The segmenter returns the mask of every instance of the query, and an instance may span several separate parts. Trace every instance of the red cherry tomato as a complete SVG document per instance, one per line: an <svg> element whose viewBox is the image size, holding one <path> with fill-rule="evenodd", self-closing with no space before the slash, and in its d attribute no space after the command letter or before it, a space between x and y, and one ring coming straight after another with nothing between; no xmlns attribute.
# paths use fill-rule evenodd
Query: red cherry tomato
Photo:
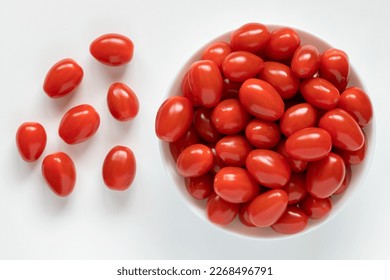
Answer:
<svg viewBox="0 0 390 280"><path fill-rule="evenodd" d="M108 91L107 98L107 102L109 110L112 116L116 119L120 121L128 121L134 119L138 113L139 109L139 104L138 99L135 93L126 85L122 83L113 83L110 87Z"/></svg>
<svg viewBox="0 0 390 280"><path fill-rule="evenodd" d="M306 187L305 174L301 173L292 173L289 182L283 187L283 191L284 189L288 195L288 204L295 204L299 202L306 196L307 192Z"/></svg>
<svg viewBox="0 0 390 280"><path fill-rule="evenodd" d="M73 190L75 185L76 179L76 172L74 164L71 158L66 154L62 152L58 152L46 156L42 163L42 174L51 190L57 195L63 197L68 196Z"/></svg>
<svg viewBox="0 0 390 280"><path fill-rule="evenodd" d="M62 97L74 91L80 84L83 78L83 69L79 66L77 62L69 58L61 60L52 66L46 75L43 86L44 91L49 97L56 98Z"/></svg>
<svg viewBox="0 0 390 280"><path fill-rule="evenodd" d="M216 143L222 136L218 130L216 129L212 123L211 118L211 110L206 108L199 108L195 111L193 120L195 129L200 137L204 139L206 141L210 143Z"/></svg>
<svg viewBox="0 0 390 280"><path fill-rule="evenodd" d="M226 134L235 134L243 130L247 124L250 118L250 116L237 99L226 99L217 104L214 108L211 114L211 119L212 123L217 130L221 133Z"/></svg>
<svg viewBox="0 0 390 280"><path fill-rule="evenodd" d="M201 58L203 60L210 60L216 63L220 69L222 68L222 64L226 56L232 52L232 48L231 48L230 44L229 44L225 42L215 42L208 46L203 52Z"/></svg>
<svg viewBox="0 0 390 280"><path fill-rule="evenodd" d="M245 51L249 52L256 53L264 49L269 40L270 36L268 29L265 25L258 23L249 23L242 26L236 30L231 33L231 43L233 50L238 51Z"/></svg>
<svg viewBox="0 0 390 280"><path fill-rule="evenodd" d="M189 70L188 79L190 90L192 94L195 101L201 105L205 107L209 108L213 107L218 104L222 96L223 85L223 81L222 76L217 64L215 62L208 60L200 60L192 64Z"/></svg>
<svg viewBox="0 0 390 280"><path fill-rule="evenodd" d="M231 166L236 166L240 167L245 165L245 161L247 156L252 149L252 147L245 137L238 135L232 135L224 137L218 141L215 147L217 157L226 165Z"/></svg>
<svg viewBox="0 0 390 280"><path fill-rule="evenodd" d="M328 215L332 207L332 202L330 198L331 197L322 198L324 199L316 198L312 197L311 195L307 195L303 201L299 204L300 208L312 219L321 219Z"/></svg>
<svg viewBox="0 0 390 280"><path fill-rule="evenodd" d="M215 175L214 182L214 190L216 194L226 201L233 203L242 203L247 202L251 200L257 195L259 191L259 187L253 177L249 174L247 170L239 167L224 167Z"/></svg>
<svg viewBox="0 0 390 280"><path fill-rule="evenodd" d="M320 65L320 55L319 51L315 46L311 45L302 45L296 49L291 62L291 68L297 77L302 78L309 78L313 77L313 75L317 73Z"/></svg>
<svg viewBox="0 0 390 280"><path fill-rule="evenodd" d="M357 87L350 87L343 92L340 96L340 99L338 103L338 107L344 110L350 114L357 122L361 127L367 126L371 123L373 115L373 110L371 102L369 96L361 89Z"/></svg>
<svg viewBox="0 0 390 280"><path fill-rule="evenodd" d="M346 172L345 177L341 185L333 194L334 195L336 195L344 193L348 187L350 183L352 176L352 170L350 165L347 165L346 168Z"/></svg>
<svg viewBox="0 0 390 280"><path fill-rule="evenodd" d="M299 103L301 104L294 105L287 109L280 120L280 129L283 134L288 137L293 133L302 129L315 126L317 119L317 112L315 108L311 105L307 103Z"/></svg>
<svg viewBox="0 0 390 280"><path fill-rule="evenodd" d="M189 178L185 178L185 183L188 193L194 198L198 200L202 200L208 198L211 194L213 191L213 176L208 173L204 175L199 177Z"/></svg>
<svg viewBox="0 0 390 280"><path fill-rule="evenodd" d="M340 96L339 92L335 86L328 81L324 79L320 78L311 78L303 81L300 86L300 90L302 95L307 102L316 107L322 109L328 110L334 108L337 104L339 100Z"/></svg>
<svg viewBox="0 0 390 280"><path fill-rule="evenodd" d="M179 155L184 149L190 145L195 144L200 142L200 138L197 133L193 126L191 126L187 132L180 138L174 142L169 142L169 144L170 152L174 160L176 161Z"/></svg>
<svg viewBox="0 0 390 280"><path fill-rule="evenodd" d="M344 180L346 172L345 164L341 157L335 153L331 152L327 157L318 161L312 163L308 168L306 175L306 184L307 190L313 197L320 198L325 198L330 196L340 187Z"/></svg>
<svg viewBox="0 0 390 280"><path fill-rule="evenodd" d="M226 56L222 64L222 70L225 77L234 82L243 82L248 79L256 76L260 72L263 67L264 62L261 58L249 52L241 51L233 52Z"/></svg>
<svg viewBox="0 0 390 280"><path fill-rule="evenodd" d="M205 174L212 168L214 161L214 157L212 152L210 148L202 144L193 144L184 149L182 153L179 156L176 163L177 170L180 175L184 177L197 177Z"/></svg>
<svg viewBox="0 0 390 280"><path fill-rule="evenodd" d="M95 109L91 106L87 104L83 104L74 107L68 110L64 115L60 123L58 131L60 137L68 144L75 144L83 142L87 140L95 134L99 127L100 123L100 119L99 115Z"/></svg>
<svg viewBox="0 0 390 280"><path fill-rule="evenodd" d="M242 224L248 227L255 227L255 225L250 221L247 209L248 209L250 202L246 202L248 203L244 203L240 204L240 208L238 214L239 219Z"/></svg>
<svg viewBox="0 0 390 280"><path fill-rule="evenodd" d="M321 55L321 59L319 71L319 76L331 82L340 92L344 91L349 81L349 71L350 73L349 60L348 55L344 51L337 49L328 49Z"/></svg>
<svg viewBox="0 0 390 280"><path fill-rule="evenodd" d="M292 71L291 68L284 64L278 62L270 61L266 61L262 70L259 74L259 78L267 82L274 87L283 99L289 99L295 96L298 91L299 87L300 80L295 75Z"/></svg>
<svg viewBox="0 0 390 280"><path fill-rule="evenodd" d="M305 171L307 169L308 163L307 161L298 160L291 157L289 155L286 150L285 145L286 140L285 139L281 141L280 142L276 148L276 151L285 158L285 159L289 164L293 172L297 172L297 173Z"/></svg>
<svg viewBox="0 0 390 280"><path fill-rule="evenodd" d="M288 206L286 210L282 216L278 219L278 221L271 226L274 231L285 234L292 234L297 233L305 229L308 223L308 217L306 213L302 210L296 206Z"/></svg>
<svg viewBox="0 0 390 280"><path fill-rule="evenodd" d="M335 153L336 153L342 157L346 165L357 165L363 162L364 158L365 158L366 148L366 141L365 139L363 146L359 149L355 151L350 151L339 149L334 149Z"/></svg>
<svg viewBox="0 0 390 280"><path fill-rule="evenodd" d="M304 161L316 161L322 159L328 155L332 148L332 139L329 133L325 130L320 128L314 127L309 127L295 132L288 137L285 144L286 151L292 158Z"/></svg>
<svg viewBox="0 0 390 280"><path fill-rule="evenodd" d="M134 45L132 41L128 37L118 34L111 33L109 34L105 34L95 39L91 44L89 49L91 54L95 59L104 64L110 66L118 66L123 65L128 63L132 60L134 49Z"/></svg>
<svg viewBox="0 0 390 280"><path fill-rule="evenodd" d="M127 147L123 146L114 146L108 153L105 158L102 169L102 173L105 184L109 189L120 191L124 191L130 187L135 177L136 171L136 160L134 155L131 149Z"/></svg>
<svg viewBox="0 0 390 280"><path fill-rule="evenodd" d="M19 127L16 133L16 142L19 153L23 160L30 162L36 161L42 154L45 148L47 141L47 137L46 132L44 128L40 123L34 122L23 122Z"/></svg>
<svg viewBox="0 0 390 280"><path fill-rule="evenodd" d="M184 135L187 131L191 125L193 117L193 108L191 102L187 98L180 96L174 96L167 99L160 107L157 113L155 123L155 131L158 138L165 141L172 142L176 141Z"/></svg>
<svg viewBox="0 0 390 280"><path fill-rule="evenodd" d="M256 79L249 79L244 82L239 91L239 99L243 106L249 113L257 118L270 121L274 121L280 119L283 114L284 110L284 104L282 99L278 93L271 85L266 82L262 80Z"/></svg>
<svg viewBox="0 0 390 280"><path fill-rule="evenodd" d="M321 118L319 122L319 127L324 129L328 131L332 138L332 142L335 147L346 150L350 151L354 151L358 150L363 146L364 142L364 136L362 131L357 123L352 116L342 109L336 108L325 113Z"/></svg>
<svg viewBox="0 0 390 280"><path fill-rule="evenodd" d="M212 194L209 198L207 204L207 214L210 221L216 224L223 225L229 224L229 223L233 221L235 217L236 217L239 210L239 204L232 203L225 201L220 197L214 194Z"/></svg>
<svg viewBox="0 0 390 280"><path fill-rule="evenodd" d="M270 188L280 188L287 184L290 178L291 173L291 169L287 161L279 154L271 150L258 149L250 152L246 160L246 166L248 170L257 181L260 184Z"/></svg>
<svg viewBox="0 0 390 280"><path fill-rule="evenodd" d="M258 227L265 227L273 225L282 215L285 211L287 207L288 201L288 197L285 191L281 189L276 189L267 191L259 195L254 199L250 203L247 210L250 222Z"/></svg>
<svg viewBox="0 0 390 280"><path fill-rule="evenodd" d="M271 32L269 41L265 49L265 53L267 57L273 60L280 61L288 60L292 58L295 51L300 45L300 40L299 36L297 32L291 28L287 27L282 27L276 29Z"/></svg>
<svg viewBox="0 0 390 280"><path fill-rule="evenodd" d="M245 132L246 137L251 144L257 148L262 149L269 149L275 147L279 142L281 137L279 128L277 124L273 122L254 119L254 120L250 121L246 127Z"/></svg>

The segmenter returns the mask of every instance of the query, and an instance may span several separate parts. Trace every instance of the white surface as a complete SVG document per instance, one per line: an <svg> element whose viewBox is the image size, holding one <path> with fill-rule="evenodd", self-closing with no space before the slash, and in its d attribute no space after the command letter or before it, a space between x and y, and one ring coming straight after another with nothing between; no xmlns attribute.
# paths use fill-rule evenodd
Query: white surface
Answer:
<svg viewBox="0 0 390 280"><path fill-rule="evenodd" d="M388 166L390 131L388 124L390 117L387 76L390 59L388 52L389 36L384 33L390 22L385 1L327 1L321 4L311 1L75 1L1 1L0 18L1 52L0 75L1 79L0 112L0 259L44 258L67 259L162 259L166 258L273 259L333 259L390 258L390 191ZM377 125L376 153L364 187L338 216L320 229L306 235L291 239L265 242L239 238L225 233L201 221L185 204L173 186L161 162L157 139L154 134L154 116L170 84L182 65L197 48L218 35L252 21L293 26L312 33L347 52L353 65L364 81L374 104ZM76 189L69 198L64 199L54 196L41 179L40 166L42 158L36 164L27 164L20 159L14 143L15 132L20 123L29 120L42 122L48 131L48 143L45 154L59 150L68 151L75 161L78 173ZM101 128L90 141L74 146L68 146L57 136L57 127L63 113L70 107L85 102L95 105L101 116ZM132 148L137 158L138 172L131 189L121 193L109 191L101 180L101 165L105 155L111 147L118 144L126 145ZM84 67L85 75L81 88L69 99L51 100L41 91L44 76L53 63L65 57L72 57ZM98 36L108 32L123 33L131 38L135 45L135 54L130 66L119 69L108 68L95 61L88 53L89 43ZM139 115L133 122L126 124L118 123L110 116L105 103L106 91L110 84L117 81L126 82L138 95L141 107Z"/></svg>

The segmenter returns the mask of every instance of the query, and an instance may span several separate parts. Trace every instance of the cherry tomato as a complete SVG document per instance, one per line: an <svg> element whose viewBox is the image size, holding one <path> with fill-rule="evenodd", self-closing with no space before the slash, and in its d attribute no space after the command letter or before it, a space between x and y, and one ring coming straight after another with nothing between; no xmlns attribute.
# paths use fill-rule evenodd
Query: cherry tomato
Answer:
<svg viewBox="0 0 390 280"><path fill-rule="evenodd" d="M293 172L297 172L297 173L305 171L307 169L308 163L307 161L298 160L291 157L289 155L286 150L285 145L286 140L284 139L283 141L282 139L276 148L276 151L285 158L285 159L289 164Z"/></svg>
<svg viewBox="0 0 390 280"><path fill-rule="evenodd" d="M225 77L234 82L239 82L239 83L243 82L248 79L256 76L260 72L263 67L264 62L261 58L249 52L241 51L237 51L231 53L227 55L223 62L222 66L222 70Z"/></svg>
<svg viewBox="0 0 390 280"><path fill-rule="evenodd" d="M282 99L276 90L268 83L262 80L256 79L249 79L244 82L239 91L239 99L243 106L249 113L257 118L270 121L274 121L280 119L283 114L284 110L284 103Z"/></svg>
<svg viewBox="0 0 390 280"><path fill-rule="evenodd" d="M188 79L190 90L192 94L195 101L201 105L205 107L209 108L213 107L218 104L222 96L223 85L223 81L222 76L217 64L215 62L208 60L200 60L192 64L189 70Z"/></svg>
<svg viewBox="0 0 390 280"><path fill-rule="evenodd" d="M291 62L291 68L297 77L302 78L309 78L316 74L319 68L320 64L320 55L319 51L315 46L311 45L302 45L296 49Z"/></svg>
<svg viewBox="0 0 390 280"><path fill-rule="evenodd" d="M200 138L197 133L193 126L191 126L187 132L180 138L174 142L169 142L169 146L170 152L174 160L176 161L179 155L184 149L190 145L195 144L200 142Z"/></svg>
<svg viewBox="0 0 390 280"><path fill-rule="evenodd" d="M202 144L194 144L185 148L179 156L176 163L177 170L180 175L184 177L197 177L205 174L212 168L214 161L214 157L212 152L210 148Z"/></svg>
<svg viewBox="0 0 390 280"><path fill-rule="evenodd" d="M211 194L213 191L213 176L208 173L199 177L189 178L185 178L185 183L188 193L194 198L198 200L202 200L208 198Z"/></svg>
<svg viewBox="0 0 390 280"><path fill-rule="evenodd" d="M284 64L278 62L270 61L266 61L262 70L259 74L259 78L267 82L274 87L283 99L289 99L296 95L297 91L298 92L300 80L295 75L292 71L291 68Z"/></svg>
<svg viewBox="0 0 390 280"><path fill-rule="evenodd" d="M337 104L339 100L340 96L338 89L332 84L328 81L324 79L316 77L317 78L310 78L303 81L300 86L300 90L302 95L307 102L316 107L322 109L328 110L334 108Z"/></svg>
<svg viewBox="0 0 390 280"><path fill-rule="evenodd" d="M343 51L335 48L326 50L321 56L321 59L319 71L319 76L331 82L340 92L344 91L349 81L349 75L350 71L349 60L348 55Z"/></svg>
<svg viewBox="0 0 390 280"><path fill-rule="evenodd" d="M115 83L110 86L108 91L107 98L107 102L109 110L112 116L119 121L128 121L134 119L138 113L139 109L139 104L138 99L135 93L126 85L122 83Z"/></svg>
<svg viewBox="0 0 390 280"><path fill-rule="evenodd" d="M239 204L231 203L223 200L222 198L215 194L212 194L209 198L207 204L207 214L210 221L216 224L223 225L229 224L229 223L233 221L235 217L236 217L239 210Z"/></svg>
<svg viewBox="0 0 390 280"><path fill-rule="evenodd" d="M46 132L44 128L40 123L34 122L23 122L19 127L16 133L16 142L19 153L23 160L30 162L36 161L42 154L45 148L47 141L47 137Z"/></svg>
<svg viewBox="0 0 390 280"><path fill-rule="evenodd" d="M136 171L136 160L134 155L131 149L127 147L123 146L115 146L107 154L103 163L102 172L104 182L106 186L110 189L120 191L124 191L130 187L135 177Z"/></svg>
<svg viewBox="0 0 390 280"><path fill-rule="evenodd" d="M267 57L273 60L280 61L288 60L292 58L295 51L300 45L300 40L299 36L297 32L291 28L287 27L282 27L276 29L271 32L269 41L265 49L265 53Z"/></svg>
<svg viewBox="0 0 390 280"><path fill-rule="evenodd" d="M216 129L212 123L211 118L211 110L209 109L200 107L195 111L193 121L195 130L197 131L198 135L206 141L210 143L216 143L222 136L218 130Z"/></svg>
<svg viewBox="0 0 390 280"><path fill-rule="evenodd" d="M292 234L297 233L305 229L308 223L308 217L306 213L302 210L296 206L288 206L286 210L280 218L271 226L274 231L285 234Z"/></svg>
<svg viewBox="0 0 390 280"><path fill-rule="evenodd" d="M336 195L344 193L346 189L347 189L350 183L352 176L352 170L350 165L346 165L346 172L345 177L341 185L333 194L334 195Z"/></svg>
<svg viewBox="0 0 390 280"><path fill-rule="evenodd" d="M218 141L215 147L217 157L226 165L231 166L236 166L240 167L245 165L245 161L247 156L252 149L252 147L245 137L238 135L232 135L224 137Z"/></svg>
<svg viewBox="0 0 390 280"><path fill-rule="evenodd" d="M350 151L339 149L335 149L334 151L344 159L345 164L350 165L357 165L363 162L364 158L365 158L366 148L366 141L365 139L363 146L359 149L355 151Z"/></svg>
<svg viewBox="0 0 390 280"><path fill-rule="evenodd" d="M259 191L259 187L253 177L249 174L247 170L239 167L224 167L215 175L214 182L214 190L216 194L226 201L233 203L242 203L247 202L251 200L257 195Z"/></svg>
<svg viewBox="0 0 390 280"><path fill-rule="evenodd" d="M279 154L271 150L258 149L250 152L246 160L246 166L248 170L257 181L260 184L270 188L280 188L287 184L290 178L291 173L291 169L287 161Z"/></svg>
<svg viewBox="0 0 390 280"><path fill-rule="evenodd" d="M182 96L183 96L189 99L193 106L197 106L200 104L195 99L191 91L188 80L188 73L187 71L183 78L181 88L182 92Z"/></svg>
<svg viewBox="0 0 390 280"><path fill-rule="evenodd" d="M165 141L172 142L176 141L184 135L187 131L191 125L193 117L193 108L191 102L187 98L180 96L174 96L167 99L160 107L157 113L155 123L155 131L158 138Z"/></svg>
<svg viewBox="0 0 390 280"><path fill-rule="evenodd" d="M371 102L369 96L361 89L357 87L350 87L343 92L340 96L340 99L338 103L338 107L344 110L350 114L357 122L361 127L367 126L371 123L373 115L373 110Z"/></svg>
<svg viewBox="0 0 390 280"><path fill-rule="evenodd" d="M249 52L256 53L264 49L269 40L270 36L268 29L265 25L258 23L249 23L242 26L236 30L232 32L230 37L231 43L233 50L238 51L245 51Z"/></svg>
<svg viewBox="0 0 390 280"><path fill-rule="evenodd" d="M246 202L248 203L244 203L240 204L240 208L238 214L239 219L242 224L248 227L255 227L255 225L250 221L247 209L248 209L250 202Z"/></svg>
<svg viewBox="0 0 390 280"><path fill-rule="evenodd" d="M247 124L250 118L250 116L237 99L226 99L217 104L214 108L211 114L211 119L212 123L217 130L221 133L226 134L235 134L243 130Z"/></svg>
<svg viewBox="0 0 390 280"><path fill-rule="evenodd" d="M227 79L224 79L223 90L223 94L222 99L238 98L238 96L239 90L242 84L240 83L233 82Z"/></svg>
<svg viewBox="0 0 390 280"><path fill-rule="evenodd" d="M307 103L299 103L301 104L294 105L287 109L280 120L280 129L283 134L288 137L293 133L302 129L315 126L317 119L317 112L315 108L311 105Z"/></svg>
<svg viewBox="0 0 390 280"><path fill-rule="evenodd" d="M44 91L49 97L56 98L62 97L74 91L80 84L82 80L84 75L83 70L75 60L67 58L57 62L57 63L52 66L46 75L43 86Z"/></svg>
<svg viewBox="0 0 390 280"><path fill-rule="evenodd" d="M60 123L58 131L60 137L68 144L75 144L83 142L87 140L95 134L99 127L100 123L100 119L99 115L95 109L91 106L87 104L83 104L74 107L68 110L64 115Z"/></svg>
<svg viewBox="0 0 390 280"><path fill-rule="evenodd" d="M285 144L286 151L292 158L304 161L316 161L322 159L328 155L332 148L332 139L329 133L325 130L320 128L314 127L309 127L295 132L288 137Z"/></svg>
<svg viewBox="0 0 390 280"><path fill-rule="evenodd" d="M50 188L56 195L63 197L68 196L73 190L75 185L76 179L76 172L74 164L71 158L65 153L61 152L50 154L45 157L42 163L42 174Z"/></svg>
<svg viewBox="0 0 390 280"><path fill-rule="evenodd" d="M314 196L308 195L307 195L303 201L299 204L300 208L312 219L321 219L328 215L332 207L332 202L330 197L322 198L323 199L312 197Z"/></svg>
<svg viewBox="0 0 390 280"><path fill-rule="evenodd" d="M250 121L246 127L245 132L246 137L251 144L257 148L262 149L269 149L275 147L279 142L281 137L279 128L277 124L273 122L254 119Z"/></svg>
<svg viewBox="0 0 390 280"><path fill-rule="evenodd" d="M222 64L226 56L232 52L232 49L229 43L223 42L215 42L208 46L203 52L201 56L202 61L203 60L210 60L216 63L220 69L222 68Z"/></svg>
<svg viewBox="0 0 390 280"><path fill-rule="evenodd" d="M352 116L342 109L336 108L325 113L321 118L319 122L319 127L324 129L328 131L332 138L332 142L335 147L346 150L350 151L354 151L358 150L363 146L364 142L364 136L362 131L357 123Z"/></svg>
<svg viewBox="0 0 390 280"><path fill-rule="evenodd" d="M299 202L306 196L307 192L306 187L305 174L301 173L292 173L289 182L283 187L283 191L284 189L288 195L288 204L295 204Z"/></svg>
<svg viewBox="0 0 390 280"><path fill-rule="evenodd" d="M119 34L109 33L110 34L105 34L95 39L91 44L89 49L91 54L95 59L104 64L110 66L118 66L123 65L128 63L132 60L134 51L134 45L132 41L127 37Z"/></svg>
<svg viewBox="0 0 390 280"><path fill-rule="evenodd" d="M282 215L285 211L287 207L288 203L288 198L287 194L284 190L280 189L273 189L265 192L259 195L251 201L247 209L250 222L258 227L265 227L270 226L276 222Z"/></svg>
<svg viewBox="0 0 390 280"><path fill-rule="evenodd" d="M340 187L344 180L346 172L345 164L342 158L338 155L332 152L326 157L318 161L312 163L308 168L306 175L306 184L307 190L313 197L320 198L325 198L330 196Z"/></svg>

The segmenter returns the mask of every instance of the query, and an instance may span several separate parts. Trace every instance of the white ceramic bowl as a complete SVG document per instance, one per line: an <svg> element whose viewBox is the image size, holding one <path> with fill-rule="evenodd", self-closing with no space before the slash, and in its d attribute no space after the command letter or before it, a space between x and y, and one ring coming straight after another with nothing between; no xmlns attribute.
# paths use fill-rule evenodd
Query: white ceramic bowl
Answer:
<svg viewBox="0 0 390 280"><path fill-rule="evenodd" d="M206 200L199 201L191 197L187 191L184 182L184 178L179 175L176 171L175 163L169 151L169 146L167 142L160 141L160 149L163 163L173 183L173 187L176 188L186 204L194 213L208 224L211 224L228 233L243 237L259 239L276 239L293 237L302 235L318 228L332 219L339 213L351 198L362 186L369 169L370 164L374 153L375 141L375 118L372 123L364 129L367 139L367 149L365 159L360 165L352 166L352 178L349 186L343 194L332 197L333 206L329 215L323 219L317 220L313 220L309 219L309 225L302 231L295 234L281 234L273 231L270 227L266 228L253 228L247 227L241 224L237 217L232 223L226 226L222 226L216 225L209 221L206 212ZM200 59L202 51L212 42L221 41L229 42L230 38L230 31L212 40L202 47L194 54L189 59L177 74L168 91L166 98L172 96L181 95L181 84L184 75L192 63ZM332 46L319 38L313 35L295 28L301 39L301 44L311 44L316 46L321 53ZM364 89L361 79L357 75L351 66L349 86L357 86ZM281 26L272 25L268 25L269 31Z"/></svg>

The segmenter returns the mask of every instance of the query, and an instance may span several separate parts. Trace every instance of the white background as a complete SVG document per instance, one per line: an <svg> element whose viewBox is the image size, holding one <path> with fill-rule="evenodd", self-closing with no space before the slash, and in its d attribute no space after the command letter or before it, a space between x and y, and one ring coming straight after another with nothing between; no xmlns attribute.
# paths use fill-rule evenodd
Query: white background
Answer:
<svg viewBox="0 0 390 280"><path fill-rule="evenodd" d="M389 165L390 119L388 83L390 57L388 53L390 42L388 31L390 24L387 1L189 1L80 1L43 1L12 1L0 0L0 77L1 81L0 96L0 259L261 259L390 259L390 202ZM276 241L262 241L238 238L207 224L194 215L177 193L164 169L154 131L155 114L179 68L198 48L214 37L252 21L297 27L314 34L348 53L352 64L362 78L375 106L377 133L376 154L363 188L337 217L319 229L301 237ZM41 158L37 163L29 164L22 161L17 152L14 139L17 128L23 121L39 121L46 127L49 141L44 154L62 150L68 152L74 159L78 173L77 185L71 196L65 199L57 197L45 185L40 172ZM70 107L85 102L95 105L101 116L101 128L91 140L75 146L66 145L57 135L57 127L63 113ZM112 192L104 186L101 176L101 165L108 150L118 143L132 148L137 158L138 172L130 190L123 192ZM85 77L79 90L71 97L53 101L43 93L42 84L47 71L56 61L71 56L84 67ZM131 38L135 45L134 59L127 67L116 69L106 67L93 60L88 51L90 42L98 36L108 32L123 33ZM110 115L105 104L106 92L110 84L119 81L125 82L138 94L141 108L138 117L131 123L118 123Z"/></svg>

